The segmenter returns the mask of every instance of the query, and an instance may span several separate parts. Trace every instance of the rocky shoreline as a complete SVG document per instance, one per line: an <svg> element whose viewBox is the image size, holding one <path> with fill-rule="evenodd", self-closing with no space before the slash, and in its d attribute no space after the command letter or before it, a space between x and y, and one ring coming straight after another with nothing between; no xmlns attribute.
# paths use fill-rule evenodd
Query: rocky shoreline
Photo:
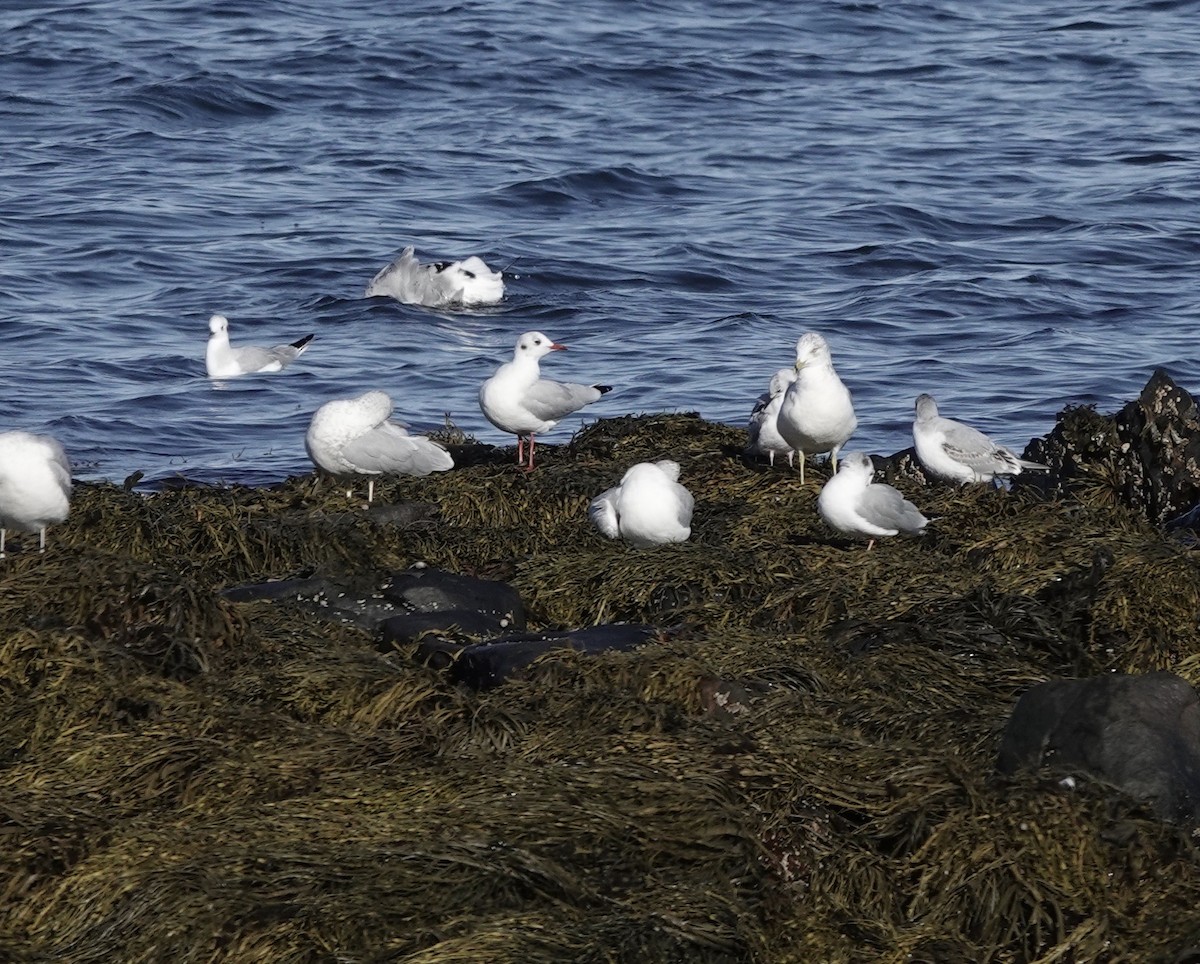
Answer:
<svg viewBox="0 0 1200 964"><path fill-rule="evenodd" d="M785 467L744 463L745 431L681 414L600 420L562 446L540 447L536 472L516 471L509 451L462 447L452 473L381 481L369 512L334 481L305 475L267 489L186 487L142 496L119 486L82 484L46 555L16 550L0 566L1 801L6 841L0 955L12 960L813 961L1190 960L1200 942L1195 756L1200 749L1200 568L1193 547L1200 486L1200 424L1192 398L1161 372L1117 415L1072 408L1025 455L1052 468L1048 476L1021 475L1011 490L925 485L910 451L882 460L883 474L935 521L926 536L863 548L825 532L813 508L827 469L812 469L806 487ZM586 503L634 462L670 455L697 501L689 543L636 550L604 539L587 524ZM1150 704L1173 707L1155 731L1123 684L1088 691L1086 726L1074 690L1021 699L1050 679L1149 680ZM1092 760L1062 734L1105 729L1118 702L1127 737ZM1157 761L1158 786L1121 778L1129 754ZM1027 729L1014 731L1018 700L1031 710Z"/></svg>

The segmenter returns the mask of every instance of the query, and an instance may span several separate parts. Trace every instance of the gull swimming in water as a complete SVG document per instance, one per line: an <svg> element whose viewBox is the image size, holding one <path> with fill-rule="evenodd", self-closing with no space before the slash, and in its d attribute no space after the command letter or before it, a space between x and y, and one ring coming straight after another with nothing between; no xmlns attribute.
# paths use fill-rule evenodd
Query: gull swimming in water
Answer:
<svg viewBox="0 0 1200 964"><path fill-rule="evenodd" d="M997 444L981 432L963 423L939 416L935 399L930 394L920 394L915 401L916 417L913 424L913 435L918 459L929 474L937 478L962 484L992 481L995 477L1016 475L1025 470L1048 470L1048 466L1022 459L1006 447Z"/></svg>
<svg viewBox="0 0 1200 964"><path fill-rule="evenodd" d="M392 400L385 392L374 390L353 398L330 401L319 407L313 416L305 438L306 451L316 466L334 475L377 475L386 473L422 476L454 468L453 458L443 446L422 436L410 436L401 424L389 420L394 408ZM368 503L373 499L373 479L368 479Z"/></svg>
<svg viewBox="0 0 1200 964"><path fill-rule="evenodd" d="M529 448L527 469L532 470L534 466L534 436L549 431L564 417L595 401L611 390L611 386L564 383L540 378L539 360L550 352L566 350L566 346L558 344L541 332L531 331L520 336L514 349L513 360L501 366L479 389L479 404L484 415L497 429L518 436L517 464L523 464L523 441L528 438Z"/></svg>
<svg viewBox="0 0 1200 964"><path fill-rule="evenodd" d="M459 261L419 264L414 254L414 247L406 247L400 257L377 273L367 287L364 297L388 296L403 303L434 307L457 305L469 306L495 304L502 299L505 289L502 272L492 270L476 255Z"/></svg>
<svg viewBox="0 0 1200 964"><path fill-rule="evenodd" d="M72 487L70 462L61 444L51 436L34 434L22 431L0 432L0 559L5 556L6 529L39 534L39 551L45 552L46 529L49 525L63 522L67 518Z"/></svg>
<svg viewBox="0 0 1200 964"><path fill-rule="evenodd" d="M777 371L770 380L768 392L760 395L752 411L748 425L749 437L744 455L767 455L772 466L777 454L786 454L790 466L794 465L794 449L780 434L777 423L778 416L787 388L797 379L795 368L784 368Z"/></svg>
<svg viewBox="0 0 1200 964"><path fill-rule="evenodd" d="M250 373L279 371L295 360L306 348L314 336L310 334L290 344L276 346L272 348L251 347L231 347L228 333L228 319L221 315L213 315L209 321L210 334L206 351L206 367L209 378L224 378L235 377Z"/></svg>
<svg viewBox="0 0 1200 964"><path fill-rule="evenodd" d="M588 508L589 518L602 534L611 539L621 538L631 546L638 547L686 541L689 537L694 501L690 492L678 482L681 467L674 460L636 463L624 475L620 484L607 490L592 500Z"/></svg>
<svg viewBox="0 0 1200 964"><path fill-rule="evenodd" d="M917 535L923 532L930 521L895 488L887 484L872 482L874 470L871 458L864 453L854 452L845 455L839 468L821 490L817 503L818 514L828 526L847 536L869 539L868 549L872 547L876 538L900 534Z"/></svg>
<svg viewBox="0 0 1200 964"><path fill-rule="evenodd" d="M850 394L834 369L828 344L819 333L809 332L801 336L796 345L796 379L786 390L777 419L779 433L786 442L799 453L801 478L803 485L805 456L829 451L832 469L836 472L838 453L858 425Z"/></svg>

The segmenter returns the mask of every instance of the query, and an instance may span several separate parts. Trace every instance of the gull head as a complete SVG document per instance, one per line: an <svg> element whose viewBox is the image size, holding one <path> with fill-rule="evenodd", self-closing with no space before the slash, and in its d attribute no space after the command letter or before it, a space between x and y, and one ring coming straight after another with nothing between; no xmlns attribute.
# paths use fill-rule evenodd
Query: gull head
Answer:
<svg viewBox="0 0 1200 964"><path fill-rule="evenodd" d="M785 392L790 384L796 380L796 369L792 368L782 368L775 372L770 381L769 386L769 395L773 398L777 397Z"/></svg>
<svg viewBox="0 0 1200 964"><path fill-rule="evenodd" d="M544 334L538 331L530 331L521 335L516 344L514 355L514 359L531 359L536 360L541 358L552 351L566 350L566 346L558 344Z"/></svg>
<svg viewBox="0 0 1200 964"><path fill-rule="evenodd" d="M868 482L873 478L874 472L873 461L868 454L861 452L852 452L842 454L837 471L839 475L844 472L860 474L865 477Z"/></svg>
<svg viewBox="0 0 1200 964"><path fill-rule="evenodd" d="M929 393L922 393L916 398L915 405L915 410L917 418L923 420L934 418L938 416L938 409L935 399Z"/></svg>
<svg viewBox="0 0 1200 964"><path fill-rule="evenodd" d="M215 314L210 317L209 322L209 329L211 334L227 333L228 325L228 320L225 316Z"/></svg>
<svg viewBox="0 0 1200 964"><path fill-rule="evenodd" d="M827 342L820 334L813 332L807 332L801 336L796 345L796 359L794 369L798 372L809 365L831 364L831 355Z"/></svg>

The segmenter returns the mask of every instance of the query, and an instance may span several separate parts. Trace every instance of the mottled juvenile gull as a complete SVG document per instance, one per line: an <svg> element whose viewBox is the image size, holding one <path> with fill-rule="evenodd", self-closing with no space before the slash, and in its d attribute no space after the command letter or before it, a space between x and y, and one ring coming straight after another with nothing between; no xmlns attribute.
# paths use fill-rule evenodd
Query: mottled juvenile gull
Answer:
<svg viewBox="0 0 1200 964"><path fill-rule="evenodd" d="M229 378L251 373L279 371L295 360L307 347L314 335L310 334L290 344L266 348L249 346L243 347L234 347L230 345L228 330L228 319L221 315L213 315L209 322L210 335L206 351L206 367L209 378Z"/></svg>
<svg viewBox="0 0 1200 964"><path fill-rule="evenodd" d="M595 401L611 390L611 386L564 383L540 378L539 359L552 351L565 350L565 346L557 344L540 331L530 331L520 336L514 349L513 360L501 366L480 388L479 405L485 416L497 429L518 436L517 463L523 464L523 439L529 439L528 470L534 468L534 436L549 431L565 416Z"/></svg>
<svg viewBox="0 0 1200 964"><path fill-rule="evenodd" d="M621 538L631 546L639 547L686 541L689 537L694 500L690 492L678 482L680 467L675 461L662 460L652 463L638 463L628 469L619 485L607 490L592 500L588 509L589 519L609 539Z"/></svg>
<svg viewBox="0 0 1200 964"><path fill-rule="evenodd" d="M937 478L962 483L993 481L994 477L1016 475L1025 470L1047 470L1048 466L1022 459L1006 447L997 444L981 432L963 423L939 416L935 399L930 394L920 394L915 401L916 417L913 424L913 436L918 459L929 474Z"/></svg>
<svg viewBox="0 0 1200 964"><path fill-rule="evenodd" d="M796 345L795 380L786 390L777 419L779 433L788 444L799 453L801 480L803 485L805 456L829 451L832 469L836 472L838 452L856 429L857 422L850 394L834 369L828 344L820 334L809 332L801 336Z"/></svg>
<svg viewBox="0 0 1200 964"><path fill-rule="evenodd" d="M477 255L458 261L420 264L415 257L413 247L409 245L395 261L378 272L367 287L364 297L387 296L407 304L416 304L429 307L442 307L457 304L467 306L493 304L501 301L505 289L502 272L491 270Z"/></svg>
<svg viewBox="0 0 1200 964"><path fill-rule="evenodd" d="M777 371L770 380L768 391L759 397L752 411L748 425L749 439L744 455L767 455L772 466L777 454L786 454L790 466L794 465L794 449L780 434L777 422L779 412L787 389L797 378L795 368L785 368Z"/></svg>
<svg viewBox="0 0 1200 964"><path fill-rule="evenodd" d="M39 551L45 551L47 526L66 520L72 488L70 462L61 444L54 437L19 431L0 432L0 559L5 555L6 529L39 534Z"/></svg>
<svg viewBox="0 0 1200 964"><path fill-rule="evenodd" d="M387 473L420 476L453 468L453 458L443 446L422 436L410 436L401 424L389 420L393 410L393 401L385 392L374 390L353 398L334 400L319 407L313 416L305 438L306 449L312 461L320 468L334 475L377 475ZM368 479L368 502L373 500L373 479Z"/></svg>
<svg viewBox="0 0 1200 964"><path fill-rule="evenodd" d="M851 537L869 539L868 548L872 547L876 538L900 534L915 535L923 532L929 520L895 488L884 483L873 483L873 463L867 454L855 452L845 455L839 468L822 489L817 502L818 513L824 522L837 531Z"/></svg>

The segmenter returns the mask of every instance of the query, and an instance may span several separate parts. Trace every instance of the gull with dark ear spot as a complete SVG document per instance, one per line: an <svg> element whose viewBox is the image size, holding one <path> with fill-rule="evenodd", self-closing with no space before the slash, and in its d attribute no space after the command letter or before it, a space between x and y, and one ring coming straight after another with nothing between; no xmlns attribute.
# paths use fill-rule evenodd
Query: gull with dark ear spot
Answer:
<svg viewBox="0 0 1200 964"><path fill-rule="evenodd" d="M206 368L209 378L230 378L252 373L279 371L294 361L303 353L314 336L310 334L290 344L266 348L249 346L231 347L228 331L228 319L221 315L213 315L209 322L210 335L206 350Z"/></svg>
<svg viewBox="0 0 1200 964"><path fill-rule="evenodd" d="M611 390L611 386L556 382L540 378L539 359L553 351L567 350L539 331L530 331L521 335L515 346L512 361L501 366L480 388L479 402L482 413L495 427L518 438L517 463L531 471L534 466L534 436L548 432L564 417L597 400ZM524 465L523 443L527 437L529 443L528 462Z"/></svg>
<svg viewBox="0 0 1200 964"><path fill-rule="evenodd" d="M847 536L868 539L868 550L873 546L875 539L899 534L916 535L923 533L930 521L895 488L887 484L873 482L873 462L867 454L855 452L846 454L837 472L822 488L817 504L818 514L828 526Z"/></svg>
<svg viewBox="0 0 1200 964"><path fill-rule="evenodd" d="M47 526L66 520L68 514L72 489L71 464L61 444L54 437L19 431L0 432L0 559L5 557L6 530L39 533L39 551L45 552Z"/></svg>
<svg viewBox="0 0 1200 964"><path fill-rule="evenodd" d="M767 392L759 397L752 411L748 425L749 438L744 454L748 456L766 454L772 467L776 454L786 454L790 466L794 465L794 449L781 435L778 428L778 416L787 388L796 380L796 371L792 368L779 369L772 377Z"/></svg>
<svg viewBox="0 0 1200 964"><path fill-rule="evenodd" d="M423 264L417 261L413 247L409 245L395 261L378 272L366 288L364 297L389 296L403 303L434 307L489 305L497 303L502 299L505 289L502 272L492 270L477 256L451 262L443 261Z"/></svg>
<svg viewBox="0 0 1200 964"><path fill-rule="evenodd" d="M929 474L939 479L963 483L994 481L996 476L1014 476L1025 470L1048 470L1048 466L1022 459L1009 449L992 441L988 436L966 424L940 416L935 399L930 394L920 394L915 401L916 417L913 424L913 436L918 459Z"/></svg>
<svg viewBox="0 0 1200 964"><path fill-rule="evenodd" d="M384 392L376 390L348 399L333 400L319 407L313 416L305 439L306 449L314 465L336 476L395 474L423 476L453 468L453 458L443 446L422 436L411 436L400 423L389 420L393 410L393 400ZM368 479L368 502L373 500L373 478Z"/></svg>
<svg viewBox="0 0 1200 964"><path fill-rule="evenodd" d="M610 539L621 538L631 546L638 547L686 541L689 537L694 501L690 492L678 482L680 467L675 461L662 460L652 463L637 463L625 473L620 484L607 490L592 500L588 510L589 517L600 532Z"/></svg>
<svg viewBox="0 0 1200 964"><path fill-rule="evenodd" d="M838 453L858 425L850 394L834 369L828 344L819 333L809 332L801 336L796 345L796 380L787 388L777 419L779 433L788 444L799 453L801 480L803 485L805 456L829 451L832 468L836 473Z"/></svg>

